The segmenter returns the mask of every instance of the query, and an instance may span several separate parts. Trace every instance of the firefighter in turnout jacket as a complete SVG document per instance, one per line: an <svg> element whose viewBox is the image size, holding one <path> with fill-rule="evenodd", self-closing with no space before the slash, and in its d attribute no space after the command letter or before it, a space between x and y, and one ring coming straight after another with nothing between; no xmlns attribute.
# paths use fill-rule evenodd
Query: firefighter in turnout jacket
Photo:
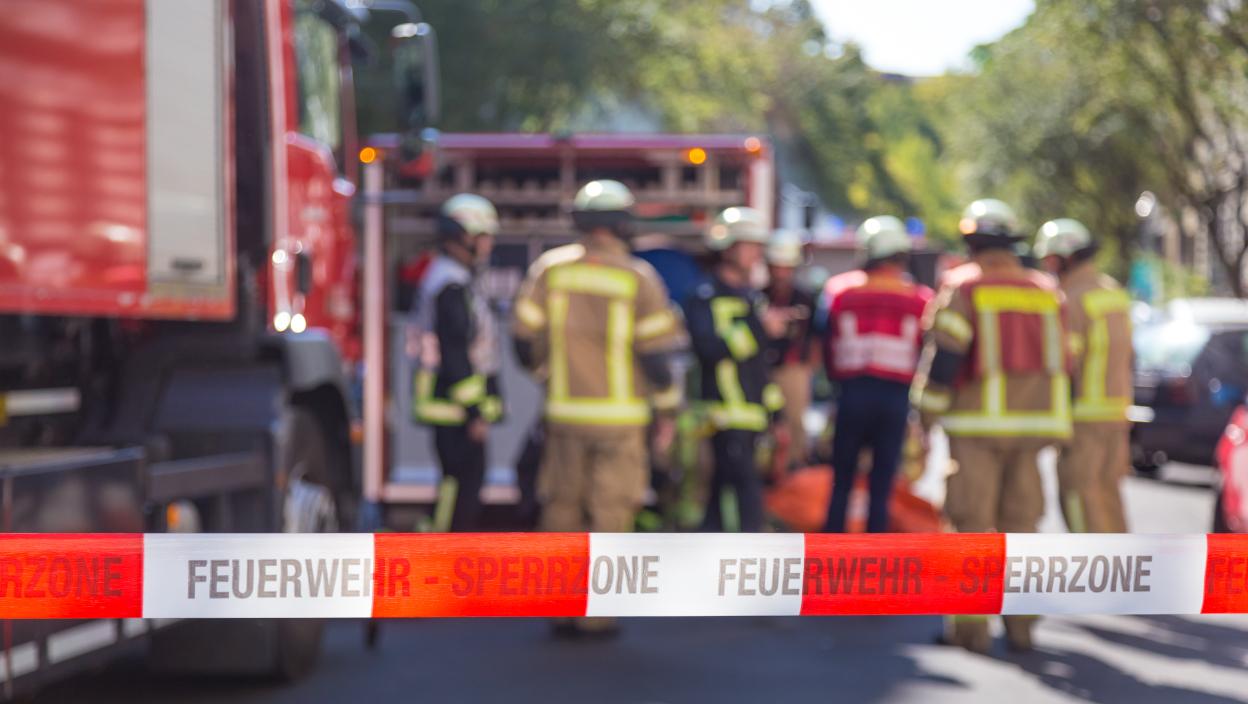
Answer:
<svg viewBox="0 0 1248 704"><path fill-rule="evenodd" d="M1127 532L1119 483L1130 467L1128 408L1132 400L1132 374L1133 360L1129 297L1113 279L1099 271L1093 259L1098 248L1087 228L1074 219L1057 219L1044 224L1038 232L1033 253L1058 280L1067 302L1070 353L1073 359L1074 429L1071 443L1061 451L1058 468L1061 507L1071 532Z"/></svg>
<svg viewBox="0 0 1248 704"><path fill-rule="evenodd" d="M933 291L910 280L907 271L911 240L901 221L889 215L866 219L857 232L866 252L864 269L834 277L826 284L822 308L827 310L824 360L828 377L839 382L840 390L835 425L832 456L835 478L825 531L844 532L848 503L858 469L860 450L870 447L873 462L869 480L870 495L867 532L885 532L888 528L888 507L905 440L910 412L909 394L921 347L921 323Z"/></svg>
<svg viewBox="0 0 1248 704"><path fill-rule="evenodd" d="M766 431L783 401L779 388L770 382L766 351L768 340L783 336L790 320L785 309L769 309L762 294L750 285L753 272L762 265L763 248L770 235L763 214L751 208L736 207L725 209L705 235L705 244L716 258L710 281L699 286L685 305L691 343L700 365L700 398L715 430L712 440L714 466L703 530L715 531L724 529L726 506L734 499L741 532L759 532L763 524L762 487L754 456L760 433Z"/></svg>
<svg viewBox="0 0 1248 704"><path fill-rule="evenodd" d="M796 231L780 230L772 234L766 249L768 284L764 291L769 308L785 309L789 312L790 323L782 336L769 342L768 357L773 380L783 393L785 404L781 414L789 441L789 465L793 467L806 466L809 443L802 423L810 404L812 389L812 359L816 348L812 322L815 309L815 296L799 282L798 271L804 260L804 245L801 237Z"/></svg>
<svg viewBox="0 0 1248 704"><path fill-rule="evenodd" d="M477 288L476 269L487 262L498 227L497 211L488 200L473 194L459 194L445 201L438 218L439 253L424 276L415 305L414 321L417 367L414 373L412 410L415 421L432 426L435 447L444 478L439 489L439 512L453 504L449 529L455 531L475 530L481 509L480 494L486 466L485 446L488 425L499 420L502 408L498 392L499 351L496 324L485 297Z"/></svg>
<svg viewBox="0 0 1248 704"><path fill-rule="evenodd" d="M630 254L634 197L622 183L600 179L586 184L575 197L572 217L582 236L577 243L548 251L533 263L516 299L513 333L518 357L529 370L546 370L546 432L537 488L544 504L540 526L547 531L625 532L631 530L649 484L649 466L646 437L654 408L659 414L656 424L667 427L656 434L672 435L673 416L684 399L672 371L672 353L685 341L684 325L672 307L664 284L652 266ZM569 631L612 631L614 626L606 620L580 619Z"/></svg>
<svg viewBox="0 0 1248 704"><path fill-rule="evenodd" d="M1049 276L1025 269L1014 249L1019 239L1017 221L1009 206L992 199L973 202L964 213L959 226L978 270L945 288L935 301L929 334L911 396L926 424L938 422L948 436L955 466L947 484L945 512L958 532L1034 532L1045 507L1036 455L1041 448L1067 441L1071 432L1071 399L1061 297ZM947 641L983 653L991 646L986 617L955 616L946 637ZM1016 650L1030 649L1033 617L1007 616L1005 621L1008 644Z"/></svg>

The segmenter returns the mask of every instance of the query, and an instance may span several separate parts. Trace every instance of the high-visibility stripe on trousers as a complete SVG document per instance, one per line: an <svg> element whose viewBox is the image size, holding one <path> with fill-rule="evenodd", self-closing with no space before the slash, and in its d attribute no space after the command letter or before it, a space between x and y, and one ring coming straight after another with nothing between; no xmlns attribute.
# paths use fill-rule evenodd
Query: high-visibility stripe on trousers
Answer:
<svg viewBox="0 0 1248 704"><path fill-rule="evenodd" d="M57 534L0 536L0 618L320 618L501 616L690 616L891 614L1179 614L1248 612L1248 535L930 534L924 535L547 533L543 534Z"/></svg>

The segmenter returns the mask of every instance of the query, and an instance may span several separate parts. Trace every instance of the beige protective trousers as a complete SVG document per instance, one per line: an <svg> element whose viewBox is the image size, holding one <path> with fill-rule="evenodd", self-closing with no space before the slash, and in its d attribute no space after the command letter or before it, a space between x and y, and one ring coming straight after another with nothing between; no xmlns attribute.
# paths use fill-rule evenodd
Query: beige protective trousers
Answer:
<svg viewBox="0 0 1248 704"><path fill-rule="evenodd" d="M1075 423L1071 443L1061 450L1057 467L1062 512L1070 532L1119 533L1128 531L1119 484L1130 468L1129 426L1119 423Z"/></svg>

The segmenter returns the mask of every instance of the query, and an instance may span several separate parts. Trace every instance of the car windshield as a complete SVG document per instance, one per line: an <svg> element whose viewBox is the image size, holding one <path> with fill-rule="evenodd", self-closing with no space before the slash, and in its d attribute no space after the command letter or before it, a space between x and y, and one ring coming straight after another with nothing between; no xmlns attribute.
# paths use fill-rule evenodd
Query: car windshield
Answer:
<svg viewBox="0 0 1248 704"><path fill-rule="evenodd" d="M1139 369L1172 371L1190 367L1193 361L1210 338L1211 332L1208 328L1185 321L1176 321L1165 323L1145 326L1138 328L1135 334L1136 365Z"/></svg>

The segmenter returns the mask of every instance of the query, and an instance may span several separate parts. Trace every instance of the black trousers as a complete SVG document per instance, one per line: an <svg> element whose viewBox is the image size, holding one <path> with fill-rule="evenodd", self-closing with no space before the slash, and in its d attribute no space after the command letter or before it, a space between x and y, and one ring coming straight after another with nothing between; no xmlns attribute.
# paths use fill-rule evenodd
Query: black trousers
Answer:
<svg viewBox="0 0 1248 704"><path fill-rule="evenodd" d="M486 456L485 445L470 439L465 426L433 426L435 447L444 476L455 477L458 487L450 528L454 532L467 532L478 530L482 506L480 496L485 473Z"/></svg>
<svg viewBox="0 0 1248 704"><path fill-rule="evenodd" d="M910 407L908 384L869 377L859 377L842 382L842 391L838 406L832 455L834 484L824 532L845 532L847 511L852 489L857 476L859 455L864 447L872 449L873 462L868 481L869 490L868 533L887 532L889 523L889 504L905 440Z"/></svg>
<svg viewBox="0 0 1248 704"><path fill-rule="evenodd" d="M703 531L723 531L723 518L721 508L721 498L725 487L732 487L735 492L741 532L760 532L763 523L762 485L755 463L755 451L759 433L745 430L722 430L712 435L714 466L707 506L702 527Z"/></svg>

